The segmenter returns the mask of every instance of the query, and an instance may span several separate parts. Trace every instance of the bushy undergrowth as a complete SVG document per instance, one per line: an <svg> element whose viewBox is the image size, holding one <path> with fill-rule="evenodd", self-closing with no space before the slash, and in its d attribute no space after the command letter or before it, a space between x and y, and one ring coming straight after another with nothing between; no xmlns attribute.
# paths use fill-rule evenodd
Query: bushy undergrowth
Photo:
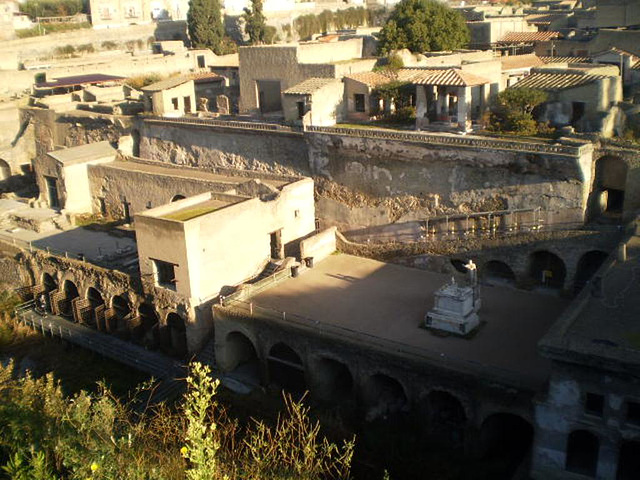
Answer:
<svg viewBox="0 0 640 480"><path fill-rule="evenodd" d="M310 420L307 408L285 396L286 409L273 428L256 421L243 430L215 400L218 382L212 379L208 367L193 363L188 382L189 388L178 409L170 409L163 405L136 415L130 403L123 403L104 386L92 395L83 391L67 398L52 374L39 378L28 375L17 377L11 363L0 367L0 452L4 473L10 478L19 480L84 479L154 480L158 479L221 480L348 479L354 442L338 446L321 437L318 424Z"/></svg>

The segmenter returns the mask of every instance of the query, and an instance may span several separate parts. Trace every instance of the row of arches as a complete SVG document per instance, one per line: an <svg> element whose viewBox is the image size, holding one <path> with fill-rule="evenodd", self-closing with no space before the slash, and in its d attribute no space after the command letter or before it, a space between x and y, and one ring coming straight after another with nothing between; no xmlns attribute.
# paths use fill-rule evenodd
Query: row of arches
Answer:
<svg viewBox="0 0 640 480"><path fill-rule="evenodd" d="M526 276L533 285L556 289L566 289L567 271L565 263L559 256L546 250L534 252L530 255L527 264ZM592 250L583 254L578 261L573 283L573 291L576 293L580 291L608 258L609 253L599 250ZM515 285L517 281L517 276L513 268L502 260L489 260L480 267L480 277L494 284L506 284ZM458 265L454 263L455 268L459 269Z"/></svg>
<svg viewBox="0 0 640 480"><path fill-rule="evenodd" d="M465 439L465 432L470 426L471 415L457 396L449 391L433 389L417 401L411 401L409 393L402 382L385 372L377 372L359 381L346 363L330 356L319 356L309 359L310 364L306 365L301 356L291 347L283 342L276 343L267 350L265 362L261 362L258 352L252 340L242 332L232 331L226 335L224 343L225 368L231 375L256 384L266 383L296 394L309 390L315 400L331 406L352 406L363 412L363 419L368 422L392 421L400 416L417 414L430 434L452 446L461 446ZM520 461L529 451L533 436L533 429L529 422L519 416L509 413L496 413L484 419L480 428L480 440L482 455L499 457L507 452ZM261 376L263 364L266 370Z"/></svg>
<svg viewBox="0 0 640 480"><path fill-rule="evenodd" d="M589 477L597 477L600 448L600 438L594 433L587 430L574 430L567 436L565 469L570 472ZM625 440L619 446L616 480L634 480L638 478L638 472L640 472L640 440Z"/></svg>
<svg viewBox="0 0 640 480"><path fill-rule="evenodd" d="M53 276L45 272L42 276L37 300L42 308L51 313L66 317L75 322L80 323L105 332L115 334L124 339L132 341L151 349L160 349L180 358L186 357L187 351L186 323L181 315L176 312L168 312L163 323L152 303L140 303L135 309L127 294L113 295L108 302L96 286L89 286L83 296L72 279L65 279L60 286Z"/></svg>

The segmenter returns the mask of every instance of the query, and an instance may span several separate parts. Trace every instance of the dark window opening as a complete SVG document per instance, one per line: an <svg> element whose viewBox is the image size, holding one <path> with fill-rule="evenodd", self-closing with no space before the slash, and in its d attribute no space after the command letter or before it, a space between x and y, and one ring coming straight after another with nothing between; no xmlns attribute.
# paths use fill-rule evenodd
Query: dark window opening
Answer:
<svg viewBox="0 0 640 480"><path fill-rule="evenodd" d="M607 201L606 212L619 213L623 212L624 196L624 190L607 189Z"/></svg>
<svg viewBox="0 0 640 480"><path fill-rule="evenodd" d="M640 441L636 440L634 441L625 441L621 444L616 480L638 480L638 472L640 472Z"/></svg>
<svg viewBox="0 0 640 480"><path fill-rule="evenodd" d="M172 98L171 100L173 107L174 110L178 110L179 107L178 98Z"/></svg>
<svg viewBox="0 0 640 480"><path fill-rule="evenodd" d="M50 207L54 209L60 208L60 203L58 195L57 179L54 177L45 176L48 198Z"/></svg>
<svg viewBox="0 0 640 480"><path fill-rule="evenodd" d="M575 473L591 477L595 477L597 469L599 448L599 440L593 433L583 430L571 432L568 438L566 453L566 470Z"/></svg>
<svg viewBox="0 0 640 480"><path fill-rule="evenodd" d="M107 212L107 209L106 202L105 198L99 198L100 210L101 215L106 216Z"/></svg>
<svg viewBox="0 0 640 480"><path fill-rule="evenodd" d="M184 102L184 107L185 113L191 113L191 98L190 96L186 96L183 98Z"/></svg>
<svg viewBox="0 0 640 480"><path fill-rule="evenodd" d="M199 55L198 54L197 59L198 68L204 68L206 67L205 56L203 55Z"/></svg>
<svg viewBox="0 0 640 480"><path fill-rule="evenodd" d="M571 125L576 126L576 123L584 116L585 110L585 103L583 102L572 102L572 112Z"/></svg>
<svg viewBox="0 0 640 480"><path fill-rule="evenodd" d="M304 117L305 113L305 102L301 101L299 101L298 103L297 101L298 118L301 119Z"/></svg>
<svg viewBox="0 0 640 480"><path fill-rule="evenodd" d="M124 201L123 204L123 211L124 223L128 224L131 223L130 207L128 202Z"/></svg>
<svg viewBox="0 0 640 480"><path fill-rule="evenodd" d="M585 413L591 415L600 417L603 416L604 408L604 396L599 394L587 393L585 397L584 407Z"/></svg>
<svg viewBox="0 0 640 480"><path fill-rule="evenodd" d="M158 260L153 260L155 272L156 285L160 286L164 288L170 289L176 291L175 267L177 266L171 263Z"/></svg>
<svg viewBox="0 0 640 480"><path fill-rule="evenodd" d="M636 402L631 402L631 401L627 403L626 421L628 423L640 426L640 403Z"/></svg>
<svg viewBox="0 0 640 480"><path fill-rule="evenodd" d="M365 111L365 95L363 94L356 94L354 95L355 107L355 111L358 112L364 113Z"/></svg>
<svg viewBox="0 0 640 480"><path fill-rule="evenodd" d="M278 231L271 233L270 236L271 258L276 259L280 259L284 258L284 248L281 237L282 231L278 229Z"/></svg>

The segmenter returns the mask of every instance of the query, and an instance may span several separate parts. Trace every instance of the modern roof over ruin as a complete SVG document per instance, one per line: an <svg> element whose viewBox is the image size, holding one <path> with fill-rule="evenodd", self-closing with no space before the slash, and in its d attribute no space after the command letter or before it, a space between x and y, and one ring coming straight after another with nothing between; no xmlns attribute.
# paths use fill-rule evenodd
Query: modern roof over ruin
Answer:
<svg viewBox="0 0 640 480"><path fill-rule="evenodd" d="M103 141L101 142L93 143L49 152L48 155L66 166L89 162L91 161L110 157L114 159L118 151L107 141Z"/></svg>
<svg viewBox="0 0 640 480"><path fill-rule="evenodd" d="M375 87L397 81L419 85L448 86L475 86L490 83L488 79L457 68L424 69L426 68L405 68L392 73L382 72L366 72L349 75L345 77L371 87Z"/></svg>
<svg viewBox="0 0 640 480"><path fill-rule="evenodd" d="M509 32L499 39L497 43L522 43L539 42L548 41L554 39L559 38L560 34L559 32L551 31L545 32Z"/></svg>
<svg viewBox="0 0 640 480"><path fill-rule="evenodd" d="M520 291L508 287L482 286L482 307L479 314L483 324L472 338L444 337L422 328L425 314L433 307L434 292L450 280L449 276L353 256L341 254L331 256L294 278L290 278L251 297L254 312L271 312L282 320L284 311L286 321L308 323L325 337L332 335L347 340L354 337L361 343L374 342L378 345L385 344L396 354L404 352L413 356L433 359L443 366L447 365L468 372L480 368L489 376L493 373L497 376L528 385L533 388L541 388L547 379L551 363L537 354L536 347L538 341L564 309L569 302L556 296Z"/></svg>
<svg viewBox="0 0 640 480"><path fill-rule="evenodd" d="M193 80L190 76L178 76L176 77L172 77L152 84L142 88L142 91L147 92L157 92L173 88L187 83Z"/></svg>
<svg viewBox="0 0 640 480"><path fill-rule="evenodd" d="M587 63L591 63L592 61L591 57L585 56L542 56L540 57L545 64L554 63L565 63L570 64Z"/></svg>
<svg viewBox="0 0 640 480"><path fill-rule="evenodd" d="M112 83L122 83L125 79L124 77L104 74L87 74L85 75L72 76L64 77L60 77L48 82L36 83L36 88L66 88L85 85L90 85Z"/></svg>
<svg viewBox="0 0 640 480"><path fill-rule="evenodd" d="M600 75L585 75L574 73L534 73L519 81L510 88L528 88L549 91L558 91L570 89L593 83L607 77Z"/></svg>
<svg viewBox="0 0 640 480"><path fill-rule="evenodd" d="M330 78L310 78L288 89L283 92L284 94L295 95L307 95L312 94L325 87L332 84L340 83L340 79Z"/></svg>

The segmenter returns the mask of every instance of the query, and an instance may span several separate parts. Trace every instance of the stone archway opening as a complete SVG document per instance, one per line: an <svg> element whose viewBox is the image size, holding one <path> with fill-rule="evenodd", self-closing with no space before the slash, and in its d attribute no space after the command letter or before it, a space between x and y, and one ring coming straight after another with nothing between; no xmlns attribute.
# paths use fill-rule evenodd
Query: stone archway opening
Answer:
<svg viewBox="0 0 640 480"><path fill-rule="evenodd" d="M173 203L177 201L182 200L186 198L184 195L180 194L176 194L171 198L170 203Z"/></svg>
<svg viewBox="0 0 640 480"><path fill-rule="evenodd" d="M427 406L429 434L451 446L458 446L462 445L464 437L464 431L467 419L465 411L461 401L451 393L440 390L434 390L427 395Z"/></svg>
<svg viewBox="0 0 640 480"><path fill-rule="evenodd" d="M492 260L485 263L482 269L482 277L491 283L496 284L506 284L513 285L516 281L515 273L509 265L501 261Z"/></svg>
<svg viewBox="0 0 640 480"><path fill-rule="evenodd" d="M408 399L403 386L399 381L385 374L375 374L369 378L365 384L363 394L363 398L366 408L366 420L371 421L379 419L385 420L389 417L399 413L408 408Z"/></svg>
<svg viewBox="0 0 640 480"><path fill-rule="evenodd" d="M252 341L245 335L239 332L232 332L227 335L225 345L225 370L231 373L233 377L239 379L244 383L250 385L260 385L260 363L258 358L257 351Z"/></svg>
<svg viewBox="0 0 640 480"><path fill-rule="evenodd" d="M292 348L283 343L277 343L270 349L267 361L269 379L270 383L277 385L283 389L296 394L300 394L306 391L306 382L304 366L300 357Z"/></svg>
<svg viewBox="0 0 640 480"><path fill-rule="evenodd" d="M154 330L158 330L159 319L158 315L153 305L146 303L142 303L138 308L138 317L139 321L135 328L132 331L133 340L142 343L145 347L153 349L157 347L158 343Z"/></svg>
<svg viewBox="0 0 640 480"><path fill-rule="evenodd" d="M130 315L131 311L131 307L128 298L124 295L113 296L111 304L113 309L116 316L119 321L125 321Z"/></svg>
<svg viewBox="0 0 640 480"><path fill-rule="evenodd" d="M174 312L170 312L167 317L167 326L170 338L170 348L171 354L179 358L185 358L188 352L188 348L186 332L186 324L182 316Z"/></svg>
<svg viewBox="0 0 640 480"><path fill-rule="evenodd" d="M566 275L566 268L562 259L553 253L546 251L537 251L530 256L529 263L529 276L535 285L558 289L563 289Z"/></svg>
<svg viewBox="0 0 640 480"><path fill-rule="evenodd" d="M631 441L623 441L620 447L618 466L616 480L637 480L640 470L640 440L635 440Z"/></svg>
<svg viewBox="0 0 640 480"><path fill-rule="evenodd" d="M73 317L72 301L79 297L78 289L74 282L70 280L66 280L63 284L62 290L64 295L62 300L59 305L59 311L62 316L69 317Z"/></svg>
<svg viewBox="0 0 640 480"><path fill-rule="evenodd" d="M610 255L603 251L595 251L590 251L584 254L580 259L578 263L574 283L574 292L577 293L581 291L587 283L599 269Z"/></svg>
<svg viewBox="0 0 640 480"><path fill-rule="evenodd" d="M480 446L484 458L489 460L493 463L500 463L501 471L506 472L506 478L511 478L516 470L529 455L533 439L534 430L531 424L518 415L507 413L495 413L486 418L482 424L480 434Z"/></svg>
<svg viewBox="0 0 640 480"><path fill-rule="evenodd" d="M91 326L95 326L102 330L103 330L102 325L99 325L97 320L96 309L102 307L103 311L105 304L104 299L101 293L97 289L93 287L89 287L87 291L86 298L88 302L89 309L88 313L81 313L84 319L84 322L88 323Z"/></svg>
<svg viewBox="0 0 640 480"><path fill-rule="evenodd" d="M316 389L315 396L324 401L337 404L347 401L352 397L354 384L353 377L347 365L340 361L329 358L320 358L315 366L316 380Z"/></svg>
<svg viewBox="0 0 640 480"><path fill-rule="evenodd" d="M50 294L58 289L58 285L56 281L53 276L45 272L42 276L42 287L44 291L40 299L36 300L44 302L44 306L48 312L52 312L52 304Z"/></svg>
<svg viewBox="0 0 640 480"><path fill-rule="evenodd" d="M596 435L586 430L578 430L570 433L568 437L566 451L566 462L565 467L567 471L591 477L595 477L597 471L599 447L600 442Z"/></svg>
<svg viewBox="0 0 640 480"><path fill-rule="evenodd" d="M625 194L627 179L628 167L625 161L619 157L608 155L601 158L596 162L594 187L595 213L594 217L603 215L613 217L620 217L624 209Z"/></svg>

